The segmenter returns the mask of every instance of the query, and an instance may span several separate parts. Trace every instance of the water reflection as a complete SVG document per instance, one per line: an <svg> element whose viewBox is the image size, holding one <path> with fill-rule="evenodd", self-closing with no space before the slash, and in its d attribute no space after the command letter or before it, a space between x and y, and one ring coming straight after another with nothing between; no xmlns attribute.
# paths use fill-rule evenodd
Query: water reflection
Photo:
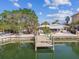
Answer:
<svg viewBox="0 0 79 59"><path fill-rule="evenodd" d="M51 49L47 48L43 49L45 48L41 49L39 48L37 52L36 53L36 59L54 59L54 53Z"/></svg>
<svg viewBox="0 0 79 59"><path fill-rule="evenodd" d="M59 45L54 48L56 48L55 53L55 59L79 59L79 55L77 55L74 51L72 47L72 44L75 45L73 47L75 47L76 42L75 44L72 43L67 43L63 45ZM79 50L78 49L78 51L79 51Z"/></svg>
<svg viewBox="0 0 79 59"><path fill-rule="evenodd" d="M18 44L8 44L4 46L0 46L0 59L79 59L79 43L67 43L60 45L56 45L55 47L55 51L53 51L49 48L39 48L37 52L34 51L34 49L33 44L22 44L16 43Z"/></svg>
<svg viewBox="0 0 79 59"><path fill-rule="evenodd" d="M35 59L35 53L32 48L31 46L33 45L29 44L20 44L16 43L18 44L8 44L4 46L2 46L1 50L2 48L2 52L0 49L1 52L0 53L0 59Z"/></svg>
<svg viewBox="0 0 79 59"><path fill-rule="evenodd" d="M70 45L74 53L75 52L78 56L79 54L79 43L77 42L75 43L71 43L70 42L69 47Z"/></svg>
<svg viewBox="0 0 79 59"><path fill-rule="evenodd" d="M22 44L16 43L18 44L8 44L1 47L0 48L0 59L54 59L53 55L54 55L52 50L48 48L43 49L42 47L41 49L39 48L37 52L34 51L33 44Z"/></svg>

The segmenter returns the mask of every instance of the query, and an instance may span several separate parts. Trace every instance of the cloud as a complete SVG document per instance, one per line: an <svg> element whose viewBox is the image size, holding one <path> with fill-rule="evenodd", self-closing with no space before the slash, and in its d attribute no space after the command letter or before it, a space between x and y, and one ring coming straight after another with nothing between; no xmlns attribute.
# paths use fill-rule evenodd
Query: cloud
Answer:
<svg viewBox="0 0 79 59"><path fill-rule="evenodd" d="M67 5L71 6L72 5L70 1L68 0L54 0L54 2L53 3L58 6L59 5Z"/></svg>
<svg viewBox="0 0 79 59"><path fill-rule="evenodd" d="M55 6L62 5L70 5L71 6L72 5L70 1L71 0L45 0L45 4L48 5L52 5L50 6L55 5Z"/></svg>
<svg viewBox="0 0 79 59"><path fill-rule="evenodd" d="M56 8L60 5L67 5L71 6L72 5L70 1L71 0L44 0L45 2L46 3L42 6L48 6L50 9L55 9L56 6ZM51 7L52 8L50 8L50 7ZM55 8L53 8L53 7L54 7Z"/></svg>
<svg viewBox="0 0 79 59"><path fill-rule="evenodd" d="M39 15L42 15L44 13L40 12L39 11Z"/></svg>
<svg viewBox="0 0 79 59"><path fill-rule="evenodd" d="M57 9L59 8L50 6L47 8L52 9Z"/></svg>
<svg viewBox="0 0 79 59"><path fill-rule="evenodd" d="M20 0L15 0L16 2Z"/></svg>
<svg viewBox="0 0 79 59"><path fill-rule="evenodd" d="M20 7L20 4L19 4L15 2L13 3L16 7Z"/></svg>
<svg viewBox="0 0 79 59"><path fill-rule="evenodd" d="M48 6L51 2L49 0L45 0L45 2Z"/></svg>
<svg viewBox="0 0 79 59"><path fill-rule="evenodd" d="M73 15L73 12L69 10L59 10L58 13L52 14L48 14L47 17L52 19L53 18L55 20L65 20L66 17L69 16Z"/></svg>
<svg viewBox="0 0 79 59"><path fill-rule="evenodd" d="M12 2L18 2L20 0L9 0Z"/></svg>
<svg viewBox="0 0 79 59"><path fill-rule="evenodd" d="M78 13L79 12L79 8L77 8Z"/></svg>
<svg viewBox="0 0 79 59"><path fill-rule="evenodd" d="M32 8L32 4L31 3L27 3L28 8Z"/></svg>
<svg viewBox="0 0 79 59"><path fill-rule="evenodd" d="M14 6L19 7L20 7L20 4L17 2L20 0L10 0L13 4Z"/></svg>
<svg viewBox="0 0 79 59"><path fill-rule="evenodd" d="M62 14L72 15L74 13L70 10L60 10L58 11L61 15Z"/></svg>

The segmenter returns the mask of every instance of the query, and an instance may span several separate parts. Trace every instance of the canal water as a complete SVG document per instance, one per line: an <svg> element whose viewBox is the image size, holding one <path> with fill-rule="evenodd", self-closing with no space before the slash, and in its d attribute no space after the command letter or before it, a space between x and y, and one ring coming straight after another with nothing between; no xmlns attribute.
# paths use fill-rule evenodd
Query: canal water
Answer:
<svg viewBox="0 0 79 59"><path fill-rule="evenodd" d="M16 43L18 44L9 44L2 46L0 46L0 59L79 59L79 45L77 42L76 44L74 43L63 44L59 45L55 45L55 51L52 51L52 47L51 49L47 48L39 48L37 52L35 52L32 44L22 44Z"/></svg>

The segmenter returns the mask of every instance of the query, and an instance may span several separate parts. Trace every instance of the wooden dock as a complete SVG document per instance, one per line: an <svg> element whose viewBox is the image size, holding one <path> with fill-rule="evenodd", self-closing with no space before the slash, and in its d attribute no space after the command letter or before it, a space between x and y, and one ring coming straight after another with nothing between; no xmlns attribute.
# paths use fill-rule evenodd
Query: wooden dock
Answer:
<svg viewBox="0 0 79 59"><path fill-rule="evenodd" d="M75 35L69 36L54 36L50 35L52 36L41 35L37 35L35 38L35 51L37 51L37 48L40 47L53 47L53 50L55 50L55 43L67 43L76 42L74 43L79 42L79 36Z"/></svg>
<svg viewBox="0 0 79 59"><path fill-rule="evenodd" d="M37 51L37 48L40 47L52 47L53 45L52 39L51 41L50 38L46 37L48 36L42 35L37 35L35 38L35 51Z"/></svg>

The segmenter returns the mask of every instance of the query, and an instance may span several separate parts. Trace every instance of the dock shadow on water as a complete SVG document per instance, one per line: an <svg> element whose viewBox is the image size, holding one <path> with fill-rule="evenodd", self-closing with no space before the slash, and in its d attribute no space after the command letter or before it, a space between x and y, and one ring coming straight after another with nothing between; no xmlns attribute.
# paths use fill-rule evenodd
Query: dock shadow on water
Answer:
<svg viewBox="0 0 79 59"><path fill-rule="evenodd" d="M61 45L56 45L55 47L55 51L53 51L49 48L38 48L37 52L34 51L33 44L29 44L23 43L25 44L15 43L10 43L12 44L8 44L6 45L0 46L0 59L79 59L79 43L71 43L67 44L69 43Z"/></svg>

